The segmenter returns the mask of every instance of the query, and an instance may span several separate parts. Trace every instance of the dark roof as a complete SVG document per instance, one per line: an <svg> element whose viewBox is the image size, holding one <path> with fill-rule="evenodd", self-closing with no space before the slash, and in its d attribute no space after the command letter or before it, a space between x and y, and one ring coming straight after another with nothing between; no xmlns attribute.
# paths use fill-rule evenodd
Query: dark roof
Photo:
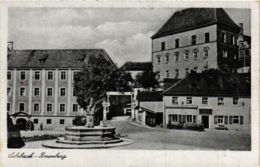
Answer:
<svg viewBox="0 0 260 167"><path fill-rule="evenodd" d="M137 96L137 100L140 101L162 101L162 91L141 91L143 92L138 92Z"/></svg>
<svg viewBox="0 0 260 167"><path fill-rule="evenodd" d="M106 51L102 49L78 49L72 50L67 49L63 50L16 50L8 51L8 68L81 68L84 64L85 63L87 64L90 57L93 56L96 58L101 57L105 58L108 61L113 65L115 66L114 62L112 61Z"/></svg>
<svg viewBox="0 0 260 167"><path fill-rule="evenodd" d="M242 97L240 96L246 97L250 97L251 91L251 83L250 74L232 74L210 73L204 73L198 74L194 73L196 74L191 74L186 78L174 84L163 92L164 95L189 96L211 96L215 97L218 96L231 97L235 96Z"/></svg>
<svg viewBox="0 0 260 167"><path fill-rule="evenodd" d="M152 70L152 62L127 62L120 68L127 71L147 71Z"/></svg>
<svg viewBox="0 0 260 167"><path fill-rule="evenodd" d="M240 27L236 24L222 8L189 8L179 11L175 12L162 27L161 27L157 33L152 36L152 39L174 34L186 31L197 28L208 26L214 24L219 24L231 27L234 30L240 31Z"/></svg>
<svg viewBox="0 0 260 167"><path fill-rule="evenodd" d="M171 86L179 81L180 81L180 79L168 78L164 78L163 82L164 90L165 90Z"/></svg>

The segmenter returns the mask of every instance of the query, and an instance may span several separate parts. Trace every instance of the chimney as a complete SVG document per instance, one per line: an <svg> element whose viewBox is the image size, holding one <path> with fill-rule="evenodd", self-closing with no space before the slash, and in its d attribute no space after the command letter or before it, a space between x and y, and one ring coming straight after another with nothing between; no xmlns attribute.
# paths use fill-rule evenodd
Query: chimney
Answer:
<svg viewBox="0 0 260 167"><path fill-rule="evenodd" d="M241 35L243 35L243 29L244 31L243 27L243 23L239 23L239 25L241 29L240 33L241 31Z"/></svg>
<svg viewBox="0 0 260 167"><path fill-rule="evenodd" d="M12 51L13 49L13 41L8 41L8 43L7 47L9 51Z"/></svg>

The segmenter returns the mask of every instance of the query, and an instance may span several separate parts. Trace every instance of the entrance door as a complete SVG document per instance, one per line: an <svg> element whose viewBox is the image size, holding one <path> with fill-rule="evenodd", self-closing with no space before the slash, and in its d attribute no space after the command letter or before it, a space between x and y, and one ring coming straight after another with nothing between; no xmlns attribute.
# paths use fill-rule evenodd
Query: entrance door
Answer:
<svg viewBox="0 0 260 167"><path fill-rule="evenodd" d="M209 116L202 116L202 123L204 127L205 128L209 128Z"/></svg>
<svg viewBox="0 0 260 167"><path fill-rule="evenodd" d="M19 129L20 130L26 130L26 125L27 121L25 119L21 118L19 118L18 120L17 118L16 125Z"/></svg>

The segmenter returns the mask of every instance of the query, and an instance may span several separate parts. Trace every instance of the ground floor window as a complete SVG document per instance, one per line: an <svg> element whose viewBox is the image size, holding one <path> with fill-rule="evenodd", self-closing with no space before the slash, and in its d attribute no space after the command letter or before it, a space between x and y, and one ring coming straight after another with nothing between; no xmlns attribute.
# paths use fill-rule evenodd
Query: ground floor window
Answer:
<svg viewBox="0 0 260 167"><path fill-rule="evenodd" d="M243 116L215 116L214 119L214 123L217 124L243 124Z"/></svg>
<svg viewBox="0 0 260 167"><path fill-rule="evenodd" d="M38 119L33 119L33 123L36 124L38 124Z"/></svg>
<svg viewBox="0 0 260 167"><path fill-rule="evenodd" d="M183 115L171 114L173 115L169 115L169 122L181 122L186 123L184 122L192 123L196 123L197 116L195 115Z"/></svg>
<svg viewBox="0 0 260 167"><path fill-rule="evenodd" d="M60 119L60 124L64 124L65 122L65 120L64 119Z"/></svg>
<svg viewBox="0 0 260 167"><path fill-rule="evenodd" d="M52 120L51 119L47 119L46 122L46 124L51 124L52 122Z"/></svg>
<svg viewBox="0 0 260 167"><path fill-rule="evenodd" d="M192 122L192 115L187 115L187 122Z"/></svg>

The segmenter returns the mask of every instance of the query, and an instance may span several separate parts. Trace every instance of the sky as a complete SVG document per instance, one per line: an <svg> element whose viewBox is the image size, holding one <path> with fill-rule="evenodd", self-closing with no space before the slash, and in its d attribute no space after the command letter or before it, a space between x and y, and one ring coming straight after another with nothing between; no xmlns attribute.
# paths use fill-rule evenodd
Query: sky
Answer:
<svg viewBox="0 0 260 167"><path fill-rule="evenodd" d="M105 49L112 59L119 67L128 61L151 61L151 36L157 32L160 28L169 18L174 13L182 8L10 8L8 16L8 41L14 41L14 49L85 49L100 48ZM244 25L244 32L246 35L250 35L250 10L246 9L224 9L237 24L242 22Z"/></svg>

